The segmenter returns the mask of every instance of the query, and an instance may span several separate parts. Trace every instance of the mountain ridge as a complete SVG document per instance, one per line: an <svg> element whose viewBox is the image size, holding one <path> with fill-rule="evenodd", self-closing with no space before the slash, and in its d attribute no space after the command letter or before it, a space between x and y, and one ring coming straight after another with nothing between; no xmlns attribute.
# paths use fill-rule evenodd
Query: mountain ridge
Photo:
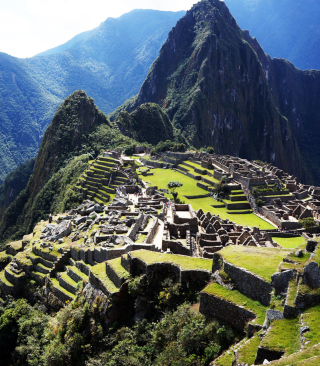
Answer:
<svg viewBox="0 0 320 366"><path fill-rule="evenodd" d="M0 53L0 183L4 180L5 176L22 162L35 156L46 128L49 124L58 106L65 98L76 90L84 90L94 98L100 109L106 113L113 111L116 107L138 92L140 86L168 33L171 28L184 12L167 12L139 10L116 19L107 20L94 30L86 37L86 41L77 47L47 56L38 56L27 59L19 59Z"/></svg>
<svg viewBox="0 0 320 366"><path fill-rule="evenodd" d="M285 60L272 60L266 55L256 39L252 39L247 31L241 31L224 2L212 0L202 0L187 12L186 16L179 20L176 26L170 33L157 58L150 69L138 95L122 108L132 112L139 104L150 102L159 104L167 112L175 127L182 130L189 142L197 148L206 145L214 147L217 153L227 154L268 161L297 176L304 181L320 181L319 171L310 171L305 152L301 147L301 139L297 133L291 116L285 107L286 98L280 91L288 91L279 85L282 75L270 75L275 65L290 65ZM300 72L297 68L297 72L304 80L307 85L312 78L317 76L318 72ZM296 107L303 110L303 103L297 103ZM303 98L308 101L308 95ZM292 87L297 88L292 82Z"/></svg>

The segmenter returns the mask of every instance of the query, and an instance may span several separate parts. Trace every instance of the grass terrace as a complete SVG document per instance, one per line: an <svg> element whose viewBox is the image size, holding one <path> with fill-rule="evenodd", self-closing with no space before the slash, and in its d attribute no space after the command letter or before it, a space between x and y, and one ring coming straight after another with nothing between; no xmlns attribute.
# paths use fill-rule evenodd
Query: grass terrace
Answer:
<svg viewBox="0 0 320 366"><path fill-rule="evenodd" d="M119 291L119 287L118 289L107 275L106 272L106 267L105 262L103 262L91 267L90 268L93 274L97 276L104 284L108 290L112 293L118 292Z"/></svg>
<svg viewBox="0 0 320 366"><path fill-rule="evenodd" d="M153 176L142 177L143 180L147 182L152 186L158 186L159 189L167 189L167 183L170 181L179 181L184 185L177 190L180 199L182 199L187 204L191 204L194 210L199 210L201 207L204 212L209 212L212 214L218 215L223 219L228 219L242 226L258 227L262 230L266 230L275 229L275 227L252 213L248 214L228 214L226 207L216 208L211 206L220 202L214 201L212 197L201 198L197 199L188 199L181 196L185 195L189 196L194 195L204 195L208 193L207 191L202 189L196 185L197 182L193 179L178 172L170 170L170 174L167 174L168 170L158 169L152 169ZM168 193L166 196L170 198L171 197Z"/></svg>
<svg viewBox="0 0 320 366"><path fill-rule="evenodd" d="M232 348L229 349L217 359L215 361L216 366L232 366L236 360L234 353Z"/></svg>
<svg viewBox="0 0 320 366"><path fill-rule="evenodd" d="M212 260L208 259L192 257L179 255L160 253L143 250L137 250L139 251L134 251L129 254L133 258L138 258L147 264L160 263L171 263L180 266L184 270L205 270L211 272L212 268Z"/></svg>
<svg viewBox="0 0 320 366"><path fill-rule="evenodd" d="M260 343L260 346L267 349L285 352L284 356L288 356L294 353L299 351L301 346L300 341L300 336L299 332L300 324L298 316L297 318L291 319L274 320L269 328L267 333Z"/></svg>
<svg viewBox="0 0 320 366"><path fill-rule="evenodd" d="M110 260L106 262L112 267L112 268L119 276L119 277L127 279L131 278L130 277L130 275L127 270L125 270L123 266L121 264L121 257Z"/></svg>
<svg viewBox="0 0 320 366"><path fill-rule="evenodd" d="M258 347L259 347L261 340L260 335L256 334L251 338L239 349L238 354L238 360L237 360L239 364L243 364L254 365L256 357Z"/></svg>
<svg viewBox="0 0 320 366"><path fill-rule="evenodd" d="M295 301L296 299L298 286L296 282L296 279L290 280L287 292L287 305L294 307L295 305Z"/></svg>
<svg viewBox="0 0 320 366"><path fill-rule="evenodd" d="M268 282L271 282L271 277L277 270L280 263L282 262L283 258L287 253L287 251L274 248L261 248L257 247L235 246L229 246L224 248L218 252L226 261L236 266L244 268L253 273L256 274Z"/></svg>
<svg viewBox="0 0 320 366"><path fill-rule="evenodd" d="M273 240L284 248L289 249L293 249L299 246L300 245L304 244L306 240L301 236L300 237L286 238L274 237Z"/></svg>
<svg viewBox="0 0 320 366"><path fill-rule="evenodd" d="M267 307L261 304L257 301L254 301L236 290L230 290L216 283L211 283L202 291L220 298L242 307L254 313L257 317L253 322L257 324L263 324L265 319Z"/></svg>
<svg viewBox="0 0 320 366"><path fill-rule="evenodd" d="M271 365L284 366L309 366L314 364L309 362L311 358L319 357L320 355L320 344L315 345L315 346L308 348L296 353L289 356L276 361L271 362ZM313 362L312 359L311 362Z"/></svg>
<svg viewBox="0 0 320 366"><path fill-rule="evenodd" d="M306 345L306 347L310 347L315 345L319 343L320 335L320 305L311 308L306 311L302 316L302 322L307 324L310 327L310 331L305 333L304 336L306 338L306 342L310 342Z"/></svg>

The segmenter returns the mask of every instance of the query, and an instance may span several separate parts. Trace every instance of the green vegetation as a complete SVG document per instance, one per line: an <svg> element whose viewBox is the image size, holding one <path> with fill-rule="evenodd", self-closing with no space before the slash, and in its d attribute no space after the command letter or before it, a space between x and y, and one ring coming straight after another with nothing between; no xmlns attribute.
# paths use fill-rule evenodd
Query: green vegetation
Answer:
<svg viewBox="0 0 320 366"><path fill-rule="evenodd" d="M304 333L304 337L306 338L306 342L309 342L305 345L308 347L311 347L319 343L320 335L320 305L317 305L317 306L310 308L303 313L302 318L302 322L307 324L310 328L310 331Z"/></svg>
<svg viewBox="0 0 320 366"><path fill-rule="evenodd" d="M7 174L24 161L35 157L45 130L51 121L58 106L68 95L76 90L83 89L96 100L97 104L105 113L110 113L128 98L137 93L168 34L177 21L186 12L162 12L151 10L137 10L115 20L109 18L97 28L79 35L65 44L56 49L47 51L39 57L20 59L1 53L0 62L5 75L0 81L0 118L1 122L0 131L0 185ZM10 77L12 71L15 77Z"/></svg>
<svg viewBox="0 0 320 366"><path fill-rule="evenodd" d="M301 236L302 237L287 238L273 237L273 241L277 242L280 245L284 248L289 249L293 249L302 244L305 243L306 240Z"/></svg>
<svg viewBox="0 0 320 366"><path fill-rule="evenodd" d="M155 252L151 252L146 250L137 250L139 251L134 251L130 253L132 258L138 258L148 264L158 263L163 262L169 262L179 266L184 270L188 270L199 269L209 271L211 271L212 267L212 261L208 259L192 257L184 256L169 254L164 254Z"/></svg>
<svg viewBox="0 0 320 366"><path fill-rule="evenodd" d="M155 155L159 153L168 151L179 152L184 152L186 149L186 145L182 143L176 142L169 140L165 140L167 141L161 141L157 144L155 148L152 149L150 153L151 155Z"/></svg>
<svg viewBox="0 0 320 366"><path fill-rule="evenodd" d="M287 357L284 357L277 361L272 362L272 365L283 366L309 366L310 364L310 360L309 359L316 356L320 356L320 344L318 344L314 346L300 351Z"/></svg>
<svg viewBox="0 0 320 366"><path fill-rule="evenodd" d="M119 288L117 288L107 275L106 273L106 269L105 264L104 262L101 263L91 267L90 268L93 274L97 276L111 293L115 293L119 291Z"/></svg>
<svg viewBox="0 0 320 366"><path fill-rule="evenodd" d="M158 104L151 103L147 103L141 105L130 114L124 110L117 116L116 122L120 129L126 130L130 137L136 140L156 144L164 140L173 139L173 126L168 116Z"/></svg>
<svg viewBox="0 0 320 366"><path fill-rule="evenodd" d="M275 228L275 227L253 214L231 214L227 213L227 209L225 207L221 208L215 208L211 206L218 202L215 202L212 197L205 197L207 198L191 199L183 199L186 204L191 204L194 210L199 210L201 207L205 213L209 211L212 214L218 215L223 219L228 219L240 225L245 226L258 227L266 230ZM206 195L208 192L198 187L195 180L176 171L170 171L170 178L167 177L167 172L162 169L152 169L153 176L141 177L142 179L148 182L153 186L158 186L159 189L166 189L167 183L171 180L180 181L183 185L179 190L180 195Z"/></svg>
<svg viewBox="0 0 320 366"><path fill-rule="evenodd" d="M259 334L255 334L252 338L247 341L239 350L238 353L238 362L242 364L254 365L257 353L257 350L260 344L261 340Z"/></svg>
<svg viewBox="0 0 320 366"><path fill-rule="evenodd" d="M299 220L299 222L302 226L303 227L306 229L311 228L316 226L316 222L313 217L307 217L309 218L304 218Z"/></svg>
<svg viewBox="0 0 320 366"><path fill-rule="evenodd" d="M287 301L287 305L294 307L295 307L295 302L297 294L298 285L296 279L294 279L289 282L289 283L286 301Z"/></svg>
<svg viewBox="0 0 320 366"><path fill-rule="evenodd" d="M115 259L107 261L107 262L113 269L118 275L118 276L126 279L130 278L130 274L122 267L121 262L121 257Z"/></svg>
<svg viewBox="0 0 320 366"><path fill-rule="evenodd" d="M221 298L237 305L242 306L246 309L252 312L257 316L254 322L262 325L265 319L267 307L262 305L258 301L254 301L249 298L236 290L230 290L216 283L209 284L203 291L207 293Z"/></svg>
<svg viewBox="0 0 320 366"><path fill-rule="evenodd" d="M279 351L283 351L285 356L287 356L299 351L301 346L300 341L299 326L300 328L299 317L294 319L290 319L274 320L269 328L267 333L260 343L260 346L272 350Z"/></svg>
<svg viewBox="0 0 320 366"><path fill-rule="evenodd" d="M219 253L226 261L236 266L239 266L248 270L258 275L268 282L272 281L271 280L271 276L276 272L279 265L283 258L287 253L286 251L277 249L269 248L250 247L238 246L229 246L222 249Z"/></svg>

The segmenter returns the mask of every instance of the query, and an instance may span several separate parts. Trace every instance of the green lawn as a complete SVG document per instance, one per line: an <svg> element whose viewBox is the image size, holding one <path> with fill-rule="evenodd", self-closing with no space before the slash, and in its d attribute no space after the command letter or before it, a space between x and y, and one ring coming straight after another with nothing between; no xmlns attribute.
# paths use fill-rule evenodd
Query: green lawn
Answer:
<svg viewBox="0 0 320 366"><path fill-rule="evenodd" d="M130 253L131 258L138 258L148 264L158 263L163 262L169 262L175 264L179 266L184 270L188 270L199 269L206 270L211 272L212 268L212 260L208 259L192 257L178 255L161 253L153 252L146 250L138 250Z"/></svg>
<svg viewBox="0 0 320 366"><path fill-rule="evenodd" d="M203 195L209 192L196 186L197 181L178 172L172 170L156 169L152 169L153 176L141 177L144 181L148 182L153 186L158 186L159 189L163 188L167 190L167 183L170 181L179 181L184 185L177 190L178 193L181 200L185 201L186 204L191 204L194 210L199 210L200 208L205 212L209 212L212 214L218 215L223 219L228 219L242 226L258 227L263 230L274 229L275 227L252 213L250 214L228 214L226 207L220 208L215 208L211 206L218 203L210 197L195 199L188 199L182 196L185 195Z"/></svg>
<svg viewBox="0 0 320 366"><path fill-rule="evenodd" d="M287 251L274 248L261 248L257 247L235 246L228 246L219 251L219 254L228 262L232 264L246 269L258 275L264 279L268 282L272 281L271 280L271 276L276 272L279 265L282 262L283 258L287 253Z"/></svg>
<svg viewBox="0 0 320 366"><path fill-rule="evenodd" d="M300 237L290 238L286 238L274 237L273 240L284 248L291 249L293 249L302 244L306 241L302 236Z"/></svg>
<svg viewBox="0 0 320 366"><path fill-rule="evenodd" d="M300 327L299 318L298 318L292 319L274 320L269 328L267 333L261 342L260 346L268 349L277 351L281 351L285 352L285 357L299 351L301 346L300 342L299 327Z"/></svg>
<svg viewBox="0 0 320 366"><path fill-rule="evenodd" d="M184 185L176 190L183 201L184 199L183 195L202 195L208 193L208 192L196 186L197 182L193 179L180 173L173 170L163 169L158 168L150 170L154 175L145 177L141 176L142 179L147 182L152 186L158 186L159 189L168 189L167 184L171 181L178 181Z"/></svg>
<svg viewBox="0 0 320 366"><path fill-rule="evenodd" d="M207 293L223 299L228 301L239 306L243 306L247 310L251 311L257 316L254 322L258 324L263 324L265 319L267 307L262 305L258 301L254 301L236 290L230 290L216 283L211 283L202 291Z"/></svg>

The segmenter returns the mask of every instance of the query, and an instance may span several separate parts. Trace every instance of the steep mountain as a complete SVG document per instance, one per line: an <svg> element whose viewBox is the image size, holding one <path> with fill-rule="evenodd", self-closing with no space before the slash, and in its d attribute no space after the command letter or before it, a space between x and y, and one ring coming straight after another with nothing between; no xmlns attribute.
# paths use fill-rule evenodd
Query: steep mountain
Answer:
<svg viewBox="0 0 320 366"><path fill-rule="evenodd" d="M147 142L155 145L161 141L172 140L174 137L174 132L172 124L168 116L158 104L148 103L140 106L133 112L130 114L126 111L122 111L118 116L116 122L121 131L126 134L126 135L139 141Z"/></svg>
<svg viewBox="0 0 320 366"><path fill-rule="evenodd" d="M28 59L18 59L0 52L0 184L4 180L5 176L22 162L36 155L45 130L52 118L57 107L65 98L76 90L83 89L96 100L97 105L104 113L109 113L126 100L137 93L152 63L157 56L162 45L171 29L186 12L165 12L149 10L136 10L117 18L109 18L97 28L91 31L83 33L63 45Z"/></svg>
<svg viewBox="0 0 320 366"><path fill-rule="evenodd" d="M320 16L320 5L318 1L314 0L284 0L280 1L272 0L265 1L259 0L224 0L239 25L242 29L248 29L253 37L256 37L263 48L271 57L284 58L290 61L297 67L301 69L315 69L320 70L320 26L319 22Z"/></svg>
<svg viewBox="0 0 320 366"><path fill-rule="evenodd" d="M63 212L82 199L74 189L78 178L88 166L90 160L97 156L101 150L125 146L136 143L136 141L124 136L118 131L110 126L110 122L104 114L96 107L92 98L88 97L84 91L76 91L63 102L57 110L51 123L46 131L39 150L32 174L26 187L5 211L0 222L0 242L13 235L17 237L31 230L36 222L54 212Z"/></svg>
<svg viewBox="0 0 320 366"><path fill-rule="evenodd" d="M266 74L257 54L246 40L248 35L239 28L223 1L202 0L192 8L170 33L139 92L134 102L126 108L130 111L146 102L156 103L164 108L175 127L184 131L184 135L193 146L200 147L205 145L213 146L218 153L244 156L250 159L259 158L273 163L302 177L307 176L295 138L292 134L289 122L279 110L276 101L268 83Z"/></svg>
<svg viewBox="0 0 320 366"><path fill-rule="evenodd" d="M26 188L28 182L33 170L35 162L34 158L23 163L13 171L9 173L4 182L0 187L0 218L1 218L5 210L16 198L22 190Z"/></svg>

